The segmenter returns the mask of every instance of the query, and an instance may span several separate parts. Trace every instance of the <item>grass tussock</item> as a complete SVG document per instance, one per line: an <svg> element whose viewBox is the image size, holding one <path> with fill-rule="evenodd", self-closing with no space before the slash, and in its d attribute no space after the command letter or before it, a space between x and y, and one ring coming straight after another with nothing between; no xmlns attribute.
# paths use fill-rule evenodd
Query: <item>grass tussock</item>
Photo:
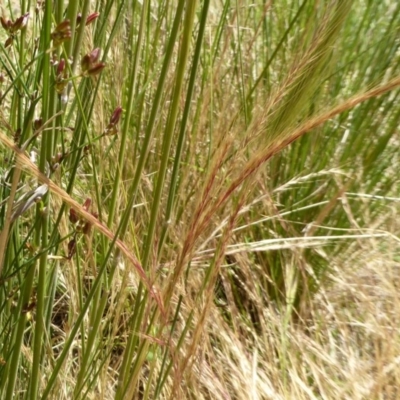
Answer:
<svg viewBox="0 0 400 400"><path fill-rule="evenodd" d="M212 1L67 1L54 4L48 0L39 3L9 2L1 9L0 56L0 163L1 179L0 224L0 398L11 399L394 399L399 397L398 283L399 277L398 205L399 43L400 6L396 2L328 1L278 2Z"/></svg>

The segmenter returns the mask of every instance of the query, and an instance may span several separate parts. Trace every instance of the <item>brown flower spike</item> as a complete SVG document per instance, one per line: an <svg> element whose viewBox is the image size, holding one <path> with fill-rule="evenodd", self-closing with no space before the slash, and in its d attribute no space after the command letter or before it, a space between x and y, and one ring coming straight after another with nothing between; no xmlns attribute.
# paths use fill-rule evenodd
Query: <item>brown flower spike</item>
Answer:
<svg viewBox="0 0 400 400"><path fill-rule="evenodd" d="M80 232L86 235L90 233L91 228L92 224L86 220L81 218L73 208L71 208L69 212L69 219L71 223L75 225L76 223L76 232ZM92 202L90 198L87 198L83 204L83 208L85 211L89 211L91 207ZM93 212L89 212L97 219L98 215L98 214Z"/></svg>
<svg viewBox="0 0 400 400"><path fill-rule="evenodd" d="M70 20L66 19L59 24L57 26L53 32L51 33L51 37L55 46L57 47L64 42L70 39L72 34L71 29Z"/></svg>
<svg viewBox="0 0 400 400"><path fill-rule="evenodd" d="M100 52L101 52L100 48L96 48L81 58L81 65L82 75L85 76L93 76L99 74L104 68L106 63L98 62L100 58Z"/></svg>
<svg viewBox="0 0 400 400"><path fill-rule="evenodd" d="M104 132L104 135L116 135L118 132L117 125L119 122L123 110L121 106L118 106L114 111L110 118L110 121L106 128Z"/></svg>
<svg viewBox="0 0 400 400"><path fill-rule="evenodd" d="M0 21L2 26L6 31L9 35L4 45L5 48L9 47L13 42L15 36L17 32L23 29L27 24L28 19L29 17L29 13L27 13L17 18L14 23L10 20L6 20L3 16L0 17Z"/></svg>

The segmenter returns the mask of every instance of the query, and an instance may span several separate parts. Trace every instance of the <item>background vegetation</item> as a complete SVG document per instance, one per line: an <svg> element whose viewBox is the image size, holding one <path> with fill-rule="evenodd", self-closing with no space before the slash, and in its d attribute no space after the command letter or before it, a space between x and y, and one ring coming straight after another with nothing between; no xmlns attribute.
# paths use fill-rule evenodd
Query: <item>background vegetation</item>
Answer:
<svg viewBox="0 0 400 400"><path fill-rule="evenodd" d="M28 1L2 3L0 43L1 79L0 142L1 193L0 216L0 398L5 399L392 399L400 397L399 278L398 169L400 57L399 47L400 3L395 1L308 0L142 1L108 0Z"/></svg>

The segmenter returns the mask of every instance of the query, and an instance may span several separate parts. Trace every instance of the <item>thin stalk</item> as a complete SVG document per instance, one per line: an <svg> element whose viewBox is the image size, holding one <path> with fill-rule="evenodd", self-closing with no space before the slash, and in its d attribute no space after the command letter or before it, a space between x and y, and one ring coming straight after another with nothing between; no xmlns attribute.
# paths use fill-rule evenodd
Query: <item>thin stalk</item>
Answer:
<svg viewBox="0 0 400 400"><path fill-rule="evenodd" d="M169 190L165 218L165 222L160 237L158 252L160 254L165 241L170 223L169 223L173 210L175 204L176 192L181 164L181 161L183 149L186 139L188 117L191 109L191 103L196 82L196 78L199 65L207 18L210 2L210 0L205 0L204 3L200 19L199 30L195 49L193 57L191 72L187 92L184 111L183 112L180 131L175 152L173 169L171 177L171 182L169 186Z"/></svg>
<svg viewBox="0 0 400 400"><path fill-rule="evenodd" d="M164 58L164 60L152 106L150 117L146 128L144 140L141 149L140 156L131 187L129 188L128 195L129 200L121 222L121 238L125 235L128 225L132 208L134 203L144 167L148 154L151 141L153 137L153 130L159 111L160 104L165 87L168 70L173 56L173 52L176 42L179 30L180 22L183 12L185 2L184 0L180 0L178 4L174 21Z"/></svg>
<svg viewBox="0 0 400 400"><path fill-rule="evenodd" d="M82 357L80 365L80 370L78 375L74 393L74 398L79 398L84 388L83 386L88 374L88 367L93 360L93 348L95 347L96 339L101 339L101 334L99 335L100 326L105 308L107 304L107 297L101 296L102 288L100 284L96 293L95 293L91 302L91 310L89 321L90 331L86 342L85 351L82 352ZM120 26L122 18L126 3L124 0L120 6L117 13L117 17L107 44L105 53L107 54L117 30ZM104 276L105 291L108 292L108 282L112 281L113 272L114 268L109 273L108 277ZM96 193L99 201L100 199L100 193L96 182ZM106 248L106 240L102 241L103 248ZM85 119L83 120L87 131L87 123Z"/></svg>
<svg viewBox="0 0 400 400"><path fill-rule="evenodd" d="M84 383L88 378L88 366L93 365L95 362L94 355L92 351L95 343L96 338L102 334L99 335L99 328L101 324L103 317L103 313L101 313L96 309L94 314L91 318L91 320L89 323L89 331L90 333L85 345L85 349L80 365L80 369L76 383L74 393L74 399L80 399L84 388ZM104 310L106 306L108 299L107 293L103 293L100 298L100 301L96 301L97 305L100 310ZM101 286L99 286L99 289L96 294L97 296L101 291Z"/></svg>
<svg viewBox="0 0 400 400"><path fill-rule="evenodd" d="M68 337L64 343L64 347L61 353L58 358L56 363L53 368L52 373L48 380L47 384L42 395L41 400L46 400L50 394L51 391L55 383L61 368L69 352L70 352L71 346L75 339L77 333L80 328L84 318L90 306L92 305L93 299L95 295L99 289L104 278L104 275L107 269L107 263L108 262L104 262L98 272L98 275L94 281L93 285L86 298L86 301L71 330ZM106 261L110 257L113 246L117 240L117 236L115 236L110 245L109 250L105 257Z"/></svg>
<svg viewBox="0 0 400 400"><path fill-rule="evenodd" d="M40 255L39 266L39 272L37 292L37 299L36 320L34 336L32 369L31 374L28 391L30 400L36 400L38 395L40 376L40 370L42 355L43 335L45 326L46 300L47 250ZM46 52L43 58L43 87L42 110L43 120L46 121L51 117L50 87L50 54ZM52 18L52 6L50 0L46 0L44 18L41 36L43 49L50 49L50 37ZM42 133L42 139L39 164L39 169L44 173L46 169L46 165L52 150L52 141L50 135L52 135L53 131ZM39 230L41 227L41 235L40 246L46 250L48 242L48 211L47 209L42 215L41 205L37 205L38 218L42 221L38 226L37 235L39 235ZM49 202L49 194L44 197L44 206L48 208Z"/></svg>
<svg viewBox="0 0 400 400"><path fill-rule="evenodd" d="M247 127L249 123L249 117L248 112L247 99L245 95L245 88L244 84L245 82L243 68L242 52L241 43L242 43L240 31L240 22L239 17L240 13L238 0L236 0L236 32L237 38L234 43L237 45L238 53L238 59L240 75L240 80L239 84L240 88L240 92L244 114L245 126Z"/></svg>
<svg viewBox="0 0 400 400"><path fill-rule="evenodd" d="M71 65L72 74L74 74L78 63L79 57L81 51L86 25L86 20L89 13L89 8L91 4L90 0L84 0L81 16L81 21L79 26L78 31L74 45L73 51L72 66ZM76 10L72 9L71 13ZM72 39L70 43L73 43Z"/></svg>
<svg viewBox="0 0 400 400"><path fill-rule="evenodd" d="M11 187L9 197L7 203L7 209L4 223L3 228L0 235L0 277L4 266L4 260L6 252L6 248L8 241L9 237L9 233L12 225L11 220L12 215L13 211L13 206L16 193L20 179L21 173L21 168L17 166L14 171L12 179Z"/></svg>
<svg viewBox="0 0 400 400"><path fill-rule="evenodd" d="M71 58L73 54L75 36L76 28L76 24L79 5L79 0L69 0L66 15L66 19L70 20L71 32L71 39L65 43L64 47L68 58Z"/></svg>
<svg viewBox="0 0 400 400"><path fill-rule="evenodd" d="M141 50L142 46L146 20L146 14L149 2L146 0L143 3L138 35L137 40L134 58L131 71L129 72L130 80L128 86L127 102L124 123L121 136L121 141L117 165L109 211L108 222L108 226L111 227L114 217L116 209L117 200L119 193L119 188L123 167L126 161L125 157L126 149L126 143L130 127L135 89L136 91L136 86L137 74L139 67ZM137 1L135 1L132 6L132 22L134 21L134 17ZM133 47L133 35L131 34L132 43L131 44ZM133 30L133 25L130 29Z"/></svg>
<svg viewBox="0 0 400 400"><path fill-rule="evenodd" d="M172 364L171 362L167 367L165 373L164 370L167 364L167 359L170 351L168 347L166 347L163 358L160 368L159 375L156 386L154 392L154 399L157 399L160 394L162 390L163 384L165 381L166 376L168 376L170 368ZM171 326L169 337L169 341L172 342L172 336L175 331L176 325L178 321L179 313L181 308L183 297L181 294L179 298L172 321ZM178 342L177 350L179 351L179 344ZM186 331L184 328L184 332ZM162 378L164 374L164 378Z"/></svg>
<svg viewBox="0 0 400 400"><path fill-rule="evenodd" d="M174 49L185 4L185 0L180 0L177 7L173 25L168 43L160 76L153 102L149 122L147 126L141 153L132 184L129 190L129 199L127 207L120 224L120 238L124 236L127 229L132 207L135 200L137 191L147 156L149 151L149 147L153 134L153 130L160 104L168 70L172 59ZM136 329L140 326L144 308L146 296L142 299L144 288L142 284L139 284L135 309L139 306L143 311L136 310L132 319L132 333L129 337L127 347L132 349L136 348L138 339L136 333ZM131 358L127 356L129 352L125 352L119 375L120 375L115 400L122 400L124 395L126 383L128 376L127 376L131 362ZM135 371L135 376L137 375L137 371Z"/></svg>
<svg viewBox="0 0 400 400"><path fill-rule="evenodd" d="M154 195L148 232L145 243L145 248L142 260L144 268L148 267L153 244L156 223L158 216L158 212L161 201L161 196L165 178L166 171L169 159L170 148L172 141L176 120L178 114L180 98L189 52L197 1L190 1L187 6L184 22L184 27L175 83L175 87L172 100L172 103L163 141L161 163L159 169L158 177ZM130 381L130 386L133 386L139 374L139 369L146 358L149 344L147 340L144 340L138 351L135 365L132 370ZM144 311L147 301L147 294L143 299L141 307ZM159 312L155 312L152 320L157 320ZM131 335L130 340L136 341L136 335ZM139 328L138 323L135 327ZM150 323L148 330L152 325ZM116 393L120 395L121 391ZM143 311L138 314L143 314Z"/></svg>
<svg viewBox="0 0 400 400"><path fill-rule="evenodd" d="M272 63L285 42L286 42L289 34L295 26L295 24L298 20L304 8L308 1L309 0L304 0L298 9L295 15L291 20L286 30L282 36L279 42L271 55L268 59L262 71L259 75L246 97L246 102L248 102L253 94L260 83L265 78Z"/></svg>
<svg viewBox="0 0 400 400"><path fill-rule="evenodd" d="M146 238L142 262L145 269L148 265L153 245L155 230L161 199L169 158L171 145L175 128L176 121L179 110L180 97L183 84L190 47L195 13L197 4L197 0L193 0L188 3L184 23L184 30L182 36L182 43L180 51L175 83L175 87L172 99L172 103L163 141L161 162L159 168L157 182L154 194L148 231Z"/></svg>
<svg viewBox="0 0 400 400"><path fill-rule="evenodd" d="M8 378L6 394L5 395L5 400L11 400L15 399L15 394L14 390L19 369L20 358L26 326L26 320L27 314L22 312L18 319L15 338L13 341L13 349L9 367L7 371ZM32 291L35 273L35 267L36 263L35 262L30 265L24 278L24 283L21 290L22 296L22 308L29 303Z"/></svg>

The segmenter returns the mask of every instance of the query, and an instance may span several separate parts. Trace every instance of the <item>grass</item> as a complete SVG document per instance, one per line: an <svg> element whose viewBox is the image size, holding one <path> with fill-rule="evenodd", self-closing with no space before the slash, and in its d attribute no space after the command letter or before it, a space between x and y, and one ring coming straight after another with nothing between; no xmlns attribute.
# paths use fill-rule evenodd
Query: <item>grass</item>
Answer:
<svg viewBox="0 0 400 400"><path fill-rule="evenodd" d="M6 399L397 399L400 376L398 326L399 230L398 215L398 100L400 83L398 33L400 6L395 2L286 0L281 2L215 1L81 1L30 3L9 1L2 10L0 41L1 102L0 299L0 397Z"/></svg>

